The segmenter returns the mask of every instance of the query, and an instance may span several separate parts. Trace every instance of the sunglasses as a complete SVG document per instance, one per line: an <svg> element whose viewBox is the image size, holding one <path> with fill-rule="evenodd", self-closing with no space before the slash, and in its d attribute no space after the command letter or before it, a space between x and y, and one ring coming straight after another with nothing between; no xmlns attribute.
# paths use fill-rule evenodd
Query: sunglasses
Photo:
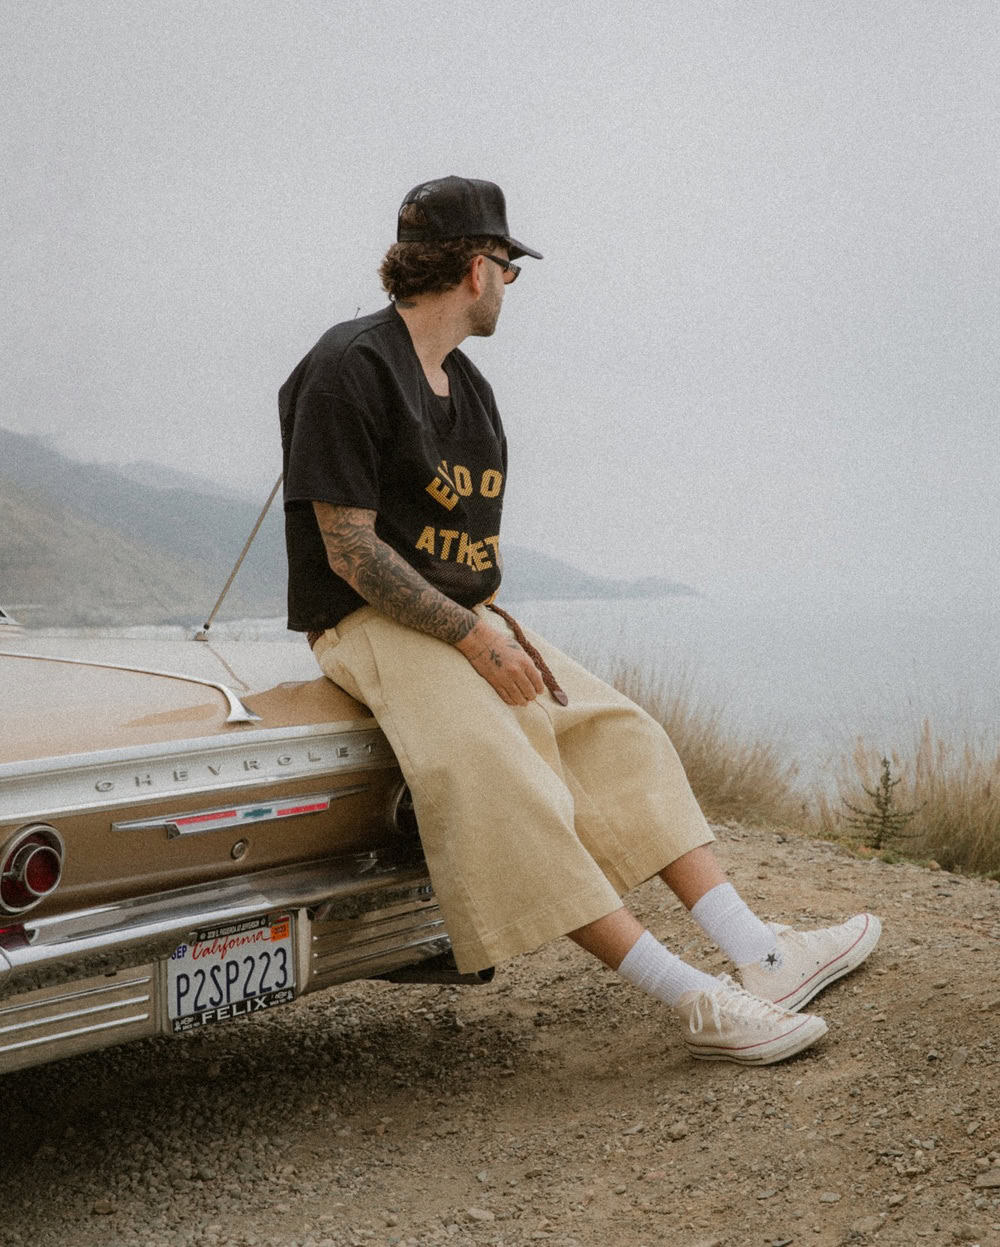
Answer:
<svg viewBox="0 0 1000 1247"><path fill-rule="evenodd" d="M476 253L491 260L503 269L504 273L504 284L512 284L517 278L521 270L521 266L497 256L489 253Z"/></svg>

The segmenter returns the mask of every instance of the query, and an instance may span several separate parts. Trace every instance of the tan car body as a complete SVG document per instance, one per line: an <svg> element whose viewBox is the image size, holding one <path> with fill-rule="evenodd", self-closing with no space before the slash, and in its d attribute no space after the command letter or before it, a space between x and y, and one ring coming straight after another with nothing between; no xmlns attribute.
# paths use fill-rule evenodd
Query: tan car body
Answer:
<svg viewBox="0 0 1000 1247"><path fill-rule="evenodd" d="M369 712L321 676L304 642L221 643L128 641L8 633L0 633L3 728L0 755L0 1073L120 1042L234 1020L316 989L357 978L458 979L396 760ZM235 951L213 963L211 950L251 937L287 951L284 991L255 991L272 984L248 952L249 979L229 985ZM168 969L182 951L219 967L198 1002L220 1004L174 1017L192 1004ZM26 886L37 876L47 882L39 898ZM35 875L18 865L37 851Z"/></svg>

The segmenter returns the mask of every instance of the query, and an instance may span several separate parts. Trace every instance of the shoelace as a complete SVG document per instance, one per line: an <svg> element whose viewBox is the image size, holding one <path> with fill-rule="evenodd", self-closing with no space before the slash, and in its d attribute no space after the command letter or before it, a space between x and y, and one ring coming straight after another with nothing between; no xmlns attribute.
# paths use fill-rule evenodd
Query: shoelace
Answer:
<svg viewBox="0 0 1000 1247"><path fill-rule="evenodd" d="M695 1000L689 1026L692 1034L698 1034L704 1029L706 1018L702 1011L703 1002L709 1006L708 1012L714 1027L720 1031L725 1029L723 1021L739 1020L760 1026L766 1015L782 1015L784 1011L742 989L730 976L723 974L718 976L719 981L727 989L726 993L702 991ZM724 1000L726 1005L725 1013L720 1007L720 1000Z"/></svg>

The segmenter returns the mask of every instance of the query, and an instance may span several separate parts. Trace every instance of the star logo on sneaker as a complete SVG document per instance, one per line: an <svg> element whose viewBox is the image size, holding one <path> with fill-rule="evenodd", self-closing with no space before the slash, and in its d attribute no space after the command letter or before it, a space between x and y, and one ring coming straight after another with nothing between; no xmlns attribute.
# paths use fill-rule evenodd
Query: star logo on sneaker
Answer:
<svg viewBox="0 0 1000 1247"><path fill-rule="evenodd" d="M779 924L770 924L776 939L773 949L757 961L739 968L743 987L753 995L779 1003L783 1007L796 1013L819 992L840 978L861 966L877 946L881 932L881 923L876 915L861 912L839 925L813 930L801 931Z"/></svg>

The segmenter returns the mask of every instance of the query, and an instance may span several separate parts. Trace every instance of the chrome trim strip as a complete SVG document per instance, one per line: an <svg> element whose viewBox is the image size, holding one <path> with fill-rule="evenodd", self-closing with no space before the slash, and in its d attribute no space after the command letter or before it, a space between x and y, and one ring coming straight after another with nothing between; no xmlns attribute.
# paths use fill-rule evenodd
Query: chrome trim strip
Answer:
<svg viewBox="0 0 1000 1247"><path fill-rule="evenodd" d="M146 992L145 998L149 997L153 987L153 977L151 973L144 973L140 968L135 977L120 982L115 981L95 986L76 987L71 984L56 996L44 996L40 999L36 996L27 997L21 996L14 998L13 1003L0 1005L0 1020L6 1015L29 1012L41 1006L48 1008L91 997L106 998L109 994L123 989L138 988L145 984L150 985L150 992ZM93 1012L88 1007L82 1012ZM1 1029L15 1029L9 1026Z"/></svg>
<svg viewBox="0 0 1000 1247"><path fill-rule="evenodd" d="M131 967L127 973L73 981L16 997L0 1009L0 1018L16 1023L6 1027L7 1035L0 1033L0 1072L7 1072L154 1035L157 1031L155 965Z"/></svg>
<svg viewBox="0 0 1000 1247"><path fill-rule="evenodd" d="M151 1020L151 1010L145 1012L60 1033L56 1036L47 1035L3 1046L2 1053L11 1053L47 1044L53 1044L54 1040L64 1042L81 1036L104 1032L130 1025Z"/></svg>
<svg viewBox="0 0 1000 1247"><path fill-rule="evenodd" d="M151 999L151 993L145 994L111 1002L93 1005L84 1008L72 1010L59 1014L59 1021L69 1020L129 1007L135 1005L142 1005ZM17 1031L22 1031L30 1029L37 1029L38 1023L35 1019L6 1025L0 1025L0 1043L2 1043L2 1037ZM19 1045L3 1045L3 1046L15 1047ZM11 1010L0 1010L0 1013L6 1012Z"/></svg>
<svg viewBox="0 0 1000 1247"><path fill-rule="evenodd" d="M113 972L169 956L194 931L269 912L297 909L370 894L402 884L429 884L424 865L398 866L390 859L381 862L376 853L363 853L227 879L25 923L25 940L3 947L3 955L11 969L0 973L0 996L39 989L65 982L70 969L77 978Z"/></svg>
<svg viewBox="0 0 1000 1247"><path fill-rule="evenodd" d="M361 721L249 731L234 737L211 736L137 747L120 751L106 750L21 763L0 763L0 823L63 816L190 795L220 793L253 785L284 784L293 779L327 776L353 771L396 768L396 761L385 737L371 719Z"/></svg>
<svg viewBox="0 0 1000 1247"><path fill-rule="evenodd" d="M277 821L326 811L334 801L370 790L371 784L359 784L320 794L280 796L272 797L269 802L237 805L212 810L192 811L146 819L111 823L112 832L165 830L169 839L203 834L234 827ZM292 807L286 810L274 808L285 804Z"/></svg>
<svg viewBox="0 0 1000 1247"><path fill-rule="evenodd" d="M192 683L215 689L223 695L227 702L229 711L226 723L246 723L260 721L260 716L245 706L233 690L220 682L193 676L187 674L121 664L20 652L0 651L0 657L11 657L122 671L150 675Z"/></svg>
<svg viewBox="0 0 1000 1247"><path fill-rule="evenodd" d="M409 939L404 935L395 945L336 961L325 967L316 969L317 978L322 979L323 986L370 977L378 977L370 973L373 967L384 972L425 959L429 960L450 951L451 945L442 923L440 933Z"/></svg>

